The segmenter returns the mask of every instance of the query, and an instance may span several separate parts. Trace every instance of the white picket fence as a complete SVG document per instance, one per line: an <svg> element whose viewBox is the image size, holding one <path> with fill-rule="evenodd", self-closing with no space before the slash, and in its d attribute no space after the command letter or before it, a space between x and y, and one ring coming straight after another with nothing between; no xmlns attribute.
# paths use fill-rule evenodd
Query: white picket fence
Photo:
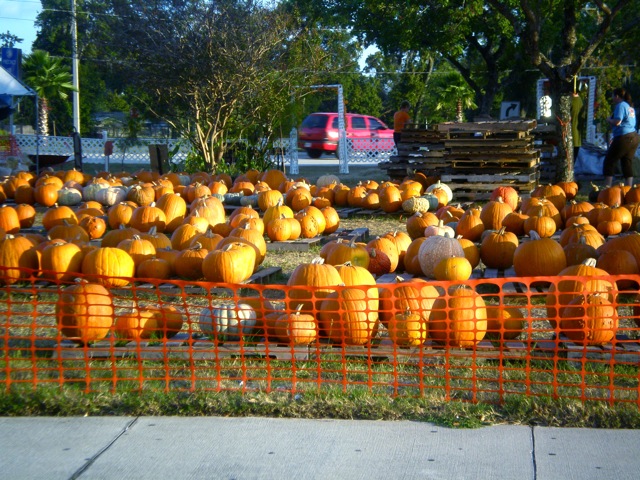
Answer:
<svg viewBox="0 0 640 480"><path fill-rule="evenodd" d="M172 157L171 161L178 164L183 163L191 149L190 141L178 139L141 138L132 143L123 138L103 138L82 138L82 145L83 163L100 164L107 165L107 159L111 165L121 164L125 165L150 164L149 144L166 144L171 153L177 145L176 153ZM375 163L386 160L396 153L395 147L390 139L347 139L347 159L341 159L341 169L350 163ZM72 137L24 135L26 134L16 134L15 139L22 155L49 155L68 156L71 161L74 154ZM290 167L292 173L296 172L298 160L297 132L294 128L289 137L277 139L274 143L274 150L284 152L277 159ZM113 151L108 160L105 154L105 144L109 141L113 142Z"/></svg>

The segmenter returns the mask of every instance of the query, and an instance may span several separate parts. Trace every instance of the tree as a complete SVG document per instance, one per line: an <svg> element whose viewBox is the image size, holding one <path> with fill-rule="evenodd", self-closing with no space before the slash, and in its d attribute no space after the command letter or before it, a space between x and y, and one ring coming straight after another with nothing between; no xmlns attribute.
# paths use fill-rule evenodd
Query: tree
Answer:
<svg viewBox="0 0 640 480"><path fill-rule="evenodd" d="M436 110L443 110L448 111L452 106L455 111L455 122L464 122L463 108L476 108L474 101L475 93L464 81L457 72L448 76L446 80L447 86L441 90L440 101L436 106Z"/></svg>
<svg viewBox="0 0 640 480"><path fill-rule="evenodd" d="M496 21L493 9L482 0L409 0L402 2L391 3L386 0L370 0L363 2L359 0L326 1L289 0L299 5L305 13L309 11L330 24L350 28L365 44L378 46L385 56L392 57L399 66L404 56L413 57L417 54L420 58L445 59L457 70L475 93L480 113L490 114L494 106L496 96L504 83L514 83L522 73L522 69L511 69L506 65L519 57L519 48L514 39L513 29L509 23L500 17ZM415 71L409 69L401 71L406 77L416 75ZM406 64L411 65L411 57Z"/></svg>
<svg viewBox="0 0 640 480"><path fill-rule="evenodd" d="M64 100L68 99L68 92L74 90L71 74L67 68L63 66L61 60L50 56L49 53L41 50L35 50L25 58L24 66L25 76L25 83L32 87L39 97L39 114L38 134L47 136L49 133L49 101L58 98Z"/></svg>
<svg viewBox="0 0 640 480"><path fill-rule="evenodd" d="M276 5L248 0L224 0L216 2L160 0L151 4L142 0L127 2L112 1L110 8L114 15L107 20L111 23L102 39L107 50L118 57L121 72L140 94L138 99L153 113L164 119L194 145L206 168L214 169L223 157L230 134L260 137L272 135L278 119L289 106L297 85L304 85L318 53L317 49L309 49L302 40L304 31L294 18Z"/></svg>
<svg viewBox="0 0 640 480"><path fill-rule="evenodd" d="M5 33L0 33L0 46L3 47L14 48L18 43L22 43L24 39L21 38L15 35L10 33L10 30Z"/></svg>
<svg viewBox="0 0 640 480"><path fill-rule="evenodd" d="M628 12L630 17L637 18L637 11L629 7L631 0L615 0L606 4L600 1L589 2L589 11L585 11L585 1L573 0L555 1L542 3L525 0L486 0L490 5L514 26L514 32L524 47L531 64L541 72L550 82L550 91L556 110L557 121L556 128L558 136L561 140L558 146L560 163L556 170L556 180L573 180L573 142L571 130L571 96L573 92L573 80L580 72L599 47L604 44L615 19L624 12Z"/></svg>

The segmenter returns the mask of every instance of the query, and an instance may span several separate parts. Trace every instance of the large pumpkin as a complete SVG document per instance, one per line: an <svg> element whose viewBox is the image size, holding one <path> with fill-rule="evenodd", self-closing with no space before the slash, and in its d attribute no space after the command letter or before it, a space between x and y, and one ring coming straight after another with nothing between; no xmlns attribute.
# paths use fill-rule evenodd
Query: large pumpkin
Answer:
<svg viewBox="0 0 640 480"><path fill-rule="evenodd" d="M289 308L293 311L299 304L303 304L302 312L316 315L321 305L321 301L330 293L334 291L335 287L342 283L342 279L335 266L329 264L325 264L321 257L316 257L309 263L302 263L295 268L288 279L287 286L292 287L289 291Z"/></svg>
<svg viewBox="0 0 640 480"><path fill-rule="evenodd" d="M567 307L563 309L560 324L560 331L576 343L591 345L600 345L610 342L616 334L618 326L618 316L615 306L603 295L595 294L572 298Z"/></svg>
<svg viewBox="0 0 640 480"><path fill-rule="evenodd" d="M65 289L56 305L56 316L59 327L63 335L74 341L84 344L104 339L108 334L113 322L114 311L111 294L103 285L92 283L78 283Z"/></svg>
<svg viewBox="0 0 640 480"><path fill-rule="evenodd" d="M447 295L436 299L432 307L429 325L430 337L439 342L454 347L473 347L484 338L487 328L487 313L484 299L473 290L461 285L455 285L449 288Z"/></svg>
<svg viewBox="0 0 640 480"><path fill-rule="evenodd" d="M135 275L135 263L131 256L123 250L113 247L100 247L86 254L82 263L82 273L93 278L94 282L110 287L120 287L128 285L130 281Z"/></svg>
<svg viewBox="0 0 640 480"><path fill-rule="evenodd" d="M596 294L601 294L610 301L613 301L615 297L615 287L613 282L608 280L609 273L596 267L596 259L590 258L578 265L574 265L567 267L558 273L558 281L552 284L546 297L547 314L551 325L555 328L557 324L557 317L564 317L563 311L568 306L571 301L577 297L585 298L586 296ZM566 277L589 277L586 281L580 278L563 278Z"/></svg>
<svg viewBox="0 0 640 480"><path fill-rule="evenodd" d="M341 345L363 345L368 343L377 330L379 302L377 298L372 298L368 295L368 291L353 287L347 287L331 293L321 303L319 315L319 322L321 331L325 332L331 342Z"/></svg>
<svg viewBox="0 0 640 480"><path fill-rule="evenodd" d="M554 240L549 238L541 238L536 232L529 232L531 240L522 242L515 250L513 260L514 268L517 275L522 277L537 276L555 276L566 267L566 258L562 246Z"/></svg>
<svg viewBox="0 0 640 480"><path fill-rule="evenodd" d="M16 236L7 234L0 241L0 267L6 267L0 271L0 284L9 285L13 284L22 279L29 278L39 266L39 262L36 249L31 241L25 237L21 236Z"/></svg>

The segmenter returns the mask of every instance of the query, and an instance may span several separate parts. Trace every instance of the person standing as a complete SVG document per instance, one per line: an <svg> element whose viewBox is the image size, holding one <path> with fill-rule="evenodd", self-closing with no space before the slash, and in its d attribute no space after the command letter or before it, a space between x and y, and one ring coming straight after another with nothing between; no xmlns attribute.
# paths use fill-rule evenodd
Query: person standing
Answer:
<svg viewBox="0 0 640 480"><path fill-rule="evenodd" d="M610 144L604 161L603 170L603 174L605 178L605 187L611 187L613 180L613 176L616 164L620 161L626 186L632 186L633 180L633 159L639 144L640 140L636 131L636 118L631 96L624 88L616 88L613 92L612 102L614 106L614 110L612 116L606 120L612 127L612 132L613 138Z"/></svg>
<svg viewBox="0 0 640 480"><path fill-rule="evenodd" d="M578 156L581 145L582 138L580 124L581 124L581 120L580 116L583 108L583 101L578 92L574 92L571 101L571 116L572 134L574 150L574 162L577 161Z"/></svg>
<svg viewBox="0 0 640 480"><path fill-rule="evenodd" d="M410 108L410 103L405 99L400 106L400 110L394 114L394 131L393 136L396 149L401 140L401 133L405 126L410 120L409 110Z"/></svg>

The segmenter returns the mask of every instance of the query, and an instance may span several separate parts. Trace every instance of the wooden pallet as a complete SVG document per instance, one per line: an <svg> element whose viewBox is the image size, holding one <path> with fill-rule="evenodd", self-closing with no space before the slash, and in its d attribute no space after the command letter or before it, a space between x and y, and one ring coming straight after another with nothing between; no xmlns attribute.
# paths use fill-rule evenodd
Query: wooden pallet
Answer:
<svg viewBox="0 0 640 480"><path fill-rule="evenodd" d="M521 131L528 132L534 130L538 125L536 120L530 119L525 120L488 121L470 122L463 122L459 123L453 122L447 122L439 124L435 127L438 132L471 131L474 132L493 131L491 132L502 131Z"/></svg>
<svg viewBox="0 0 640 480"><path fill-rule="evenodd" d="M113 358L131 358L153 361L164 361L168 359L185 360L210 360L240 358L271 359L283 361L321 361L332 360L337 356L342 358L370 360L374 362L427 363L442 363L447 358L472 358L478 360L519 359L527 355L526 343L517 341L502 342L481 341L473 348L454 348L429 340L419 347L406 348L394 346L387 337L378 342L363 346L337 346L322 342L307 346L295 346L261 341L253 344L246 344L239 342L230 342L222 343L200 337L193 338L185 333L181 333L165 342L151 341L130 342L123 346L117 346L113 342L117 339L107 339L85 348L67 340L63 340L58 348L53 349L53 359L74 360L90 359L95 360L109 360Z"/></svg>
<svg viewBox="0 0 640 480"><path fill-rule="evenodd" d="M536 342L536 352L542 356L558 358L562 358L574 364L580 364L590 362L602 362L606 363L611 362L618 364L640 364L640 343L636 340L631 339L625 335L619 334L613 342L600 346L581 345L572 341L563 335L561 335L558 341L552 340L540 341Z"/></svg>
<svg viewBox="0 0 640 480"><path fill-rule="evenodd" d="M362 242L366 243L369 239L369 228L363 227L349 230L345 229L340 229L332 234L325 236L321 238L321 244L325 244L331 241L341 239L349 241L354 240L357 242Z"/></svg>

